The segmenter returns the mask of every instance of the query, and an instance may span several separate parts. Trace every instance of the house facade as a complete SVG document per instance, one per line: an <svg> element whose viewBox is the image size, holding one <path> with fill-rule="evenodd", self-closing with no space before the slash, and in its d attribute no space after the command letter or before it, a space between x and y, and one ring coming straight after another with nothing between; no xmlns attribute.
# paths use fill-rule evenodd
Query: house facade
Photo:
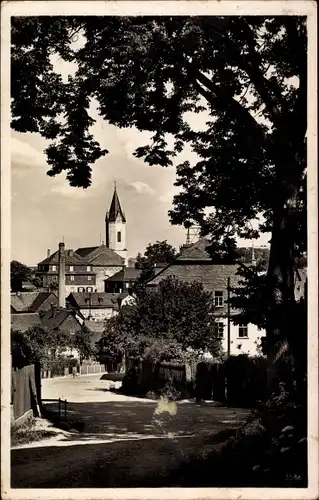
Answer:
<svg viewBox="0 0 319 500"><path fill-rule="evenodd" d="M105 291L109 293L128 293L132 288L136 280L140 276L140 271L131 267L123 268L123 269L112 276L105 280Z"/></svg>
<svg viewBox="0 0 319 500"><path fill-rule="evenodd" d="M86 293L71 293L67 298L68 305L73 309L80 312L80 313L86 320L90 320L92 322L103 322L108 319L109 319L118 313L120 305L118 295L104 292L89 293L85 292Z"/></svg>
<svg viewBox="0 0 319 500"><path fill-rule="evenodd" d="M256 355L260 354L259 348L261 337L265 335L264 331L258 329L256 325L251 324L245 325L234 325L233 318L239 311L228 307L228 299L231 293L228 288L238 287L240 278L237 274L239 265L233 264L214 264L205 248L210 244L206 238L202 238L193 245L181 249L180 255L170 264L158 272L153 279L148 282L147 286L152 287L156 286L164 279L170 276L186 282L190 282L194 281L202 283L204 289L212 294L212 299L214 303L215 327L214 325L216 335L221 338L222 346L224 351L228 353L228 344L230 347L230 354L233 355L241 354Z"/></svg>

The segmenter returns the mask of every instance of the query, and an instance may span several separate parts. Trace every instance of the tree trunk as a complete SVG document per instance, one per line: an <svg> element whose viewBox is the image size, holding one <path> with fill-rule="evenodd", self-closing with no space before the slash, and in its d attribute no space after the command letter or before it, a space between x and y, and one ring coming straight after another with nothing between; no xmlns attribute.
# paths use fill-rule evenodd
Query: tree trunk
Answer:
<svg viewBox="0 0 319 500"><path fill-rule="evenodd" d="M289 353L293 358L294 364L300 366L299 357L296 327L298 330L297 312L294 289L295 245L295 234L296 230L295 226L294 207L298 186L293 186L290 190L291 195L289 199L278 201L273 214L273 225L270 254L267 277L268 279L266 325L266 330L268 349L268 387L271 388L273 382L276 377L276 361L280 354L279 350L284 350L285 344Z"/></svg>

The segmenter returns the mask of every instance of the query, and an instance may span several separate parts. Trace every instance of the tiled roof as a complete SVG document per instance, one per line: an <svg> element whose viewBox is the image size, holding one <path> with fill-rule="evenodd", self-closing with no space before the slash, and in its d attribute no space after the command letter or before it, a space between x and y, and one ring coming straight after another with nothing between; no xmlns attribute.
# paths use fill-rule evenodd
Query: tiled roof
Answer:
<svg viewBox="0 0 319 500"><path fill-rule="evenodd" d="M15 314L11 314L11 328L14 330L22 331L23 332L34 326L39 326L43 323L41 323L41 319L39 313L19 313Z"/></svg>
<svg viewBox="0 0 319 500"><path fill-rule="evenodd" d="M115 222L118 215L118 213L121 217L123 222L126 222L125 214L122 210L117 192L115 187L110 209L106 216L106 221L113 222Z"/></svg>
<svg viewBox="0 0 319 500"><path fill-rule="evenodd" d="M40 292L33 302L29 308L29 312L36 312L43 302L50 297L51 297L51 301L53 305L57 305L58 301L58 298L54 293L50 292Z"/></svg>
<svg viewBox="0 0 319 500"><path fill-rule="evenodd" d="M95 247L85 247L79 248L76 250L76 254L78 254L82 258L87 256L100 247L97 246L93 246Z"/></svg>
<svg viewBox="0 0 319 500"><path fill-rule="evenodd" d="M42 325L48 329L51 330L57 328L59 328L62 324L68 317L69 315L73 316L74 320L80 325L79 321L75 318L73 311L65 309L59 309L57 308L52 311L48 311L44 313L41 317Z"/></svg>
<svg viewBox="0 0 319 500"><path fill-rule="evenodd" d="M69 265L71 264L76 265L86 264L86 261L82 259L82 257L75 252L74 251L65 249L64 254L65 259L65 263ZM48 257L39 263L39 265L50 265L48 264L57 265L59 262L59 251L56 251Z"/></svg>
<svg viewBox="0 0 319 500"><path fill-rule="evenodd" d="M126 282L131 281L135 281L139 276L141 271L134 268L123 268L125 269L118 272L106 280L104 281L109 281L113 282L114 281Z"/></svg>
<svg viewBox="0 0 319 500"><path fill-rule="evenodd" d="M231 286L237 286L240 277L235 275L239 265L225 265L209 263L189 263L177 262L178 258L176 261L162 270L152 279L148 283L149 286L158 285L161 281L169 276L175 277L181 281L194 282L194 281L202 283L204 287L207 291L212 291L222 289L227 286L227 278L230 277L231 282Z"/></svg>
<svg viewBox="0 0 319 500"><path fill-rule="evenodd" d="M90 293L85 292L81 293L71 293L67 299L71 305L76 305L80 309L96 309L111 308L116 309L118 308L118 304L117 300L119 296L119 294L108 293L104 292L98 292ZM88 302L91 297L91 304Z"/></svg>
<svg viewBox="0 0 319 500"><path fill-rule="evenodd" d="M94 249L91 253L86 256L87 263L93 266L124 266L125 259L119 255L114 251L104 245L102 245Z"/></svg>
<svg viewBox="0 0 319 500"><path fill-rule="evenodd" d="M21 292L17 294L15 293L11 293L11 304L14 309L18 312L28 311L30 307L35 300L38 296L40 292Z"/></svg>
<svg viewBox="0 0 319 500"><path fill-rule="evenodd" d="M41 326L50 330L60 327L70 314L71 314L78 323L80 328L80 324L75 317L73 312L69 310L56 308L56 309L47 311L42 314L40 313L23 313L11 314L11 325L12 329L16 330L25 331L29 328L35 326Z"/></svg>
<svg viewBox="0 0 319 500"><path fill-rule="evenodd" d="M210 256L206 249L210 244L209 239L202 237L194 244L188 247L182 248L180 254L176 260L189 260L212 261Z"/></svg>
<svg viewBox="0 0 319 500"><path fill-rule="evenodd" d="M90 338L92 347L94 348L96 343L100 340L103 334L105 328L105 324L104 322L90 321L86 320L85 322L85 326L87 326L91 332L92 334Z"/></svg>
<svg viewBox="0 0 319 500"><path fill-rule="evenodd" d="M19 294L11 293L11 306L18 312L36 312L43 302L51 295L52 296L52 300L55 304L57 301L57 296L51 292L41 292L38 291L34 292L20 292Z"/></svg>

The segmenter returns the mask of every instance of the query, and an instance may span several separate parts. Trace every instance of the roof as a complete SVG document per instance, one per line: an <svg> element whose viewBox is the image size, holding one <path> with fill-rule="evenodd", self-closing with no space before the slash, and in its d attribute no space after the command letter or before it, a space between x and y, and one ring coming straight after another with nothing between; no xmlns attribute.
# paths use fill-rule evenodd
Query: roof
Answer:
<svg viewBox="0 0 319 500"><path fill-rule="evenodd" d="M69 315L71 315L76 319L72 311L71 310L63 309L59 309L57 308L52 311L47 311L41 316L42 326L45 327L50 330L57 328L59 328L61 325Z"/></svg>
<svg viewBox="0 0 319 500"><path fill-rule="evenodd" d="M111 222L115 222L118 215L120 215L121 218L123 222L126 222L125 214L122 210L117 192L116 188L115 186L113 196L110 208L106 215L106 221Z"/></svg>
<svg viewBox="0 0 319 500"><path fill-rule="evenodd" d="M150 286L158 285L162 280L170 276L185 282L199 282L203 284L204 289L211 292L219 289L223 290L227 285L227 279L230 278L231 286L237 286L240 279L240 277L236 275L239 265L216 264L209 262L194 263L182 262L177 260L162 270L153 278L147 283Z"/></svg>
<svg viewBox="0 0 319 500"><path fill-rule="evenodd" d="M52 309L42 313L15 313L11 314L11 325L12 329L16 330L25 331L29 328L35 326L41 326L50 330L60 327L70 314L80 326L80 323L75 316L73 311L64 309L55 308L52 312Z"/></svg>
<svg viewBox="0 0 319 500"><path fill-rule="evenodd" d="M209 254L206 249L210 245L210 241L206 238L202 236L194 245L182 247L180 254L175 260L191 260L210 261L212 260Z"/></svg>
<svg viewBox="0 0 319 500"><path fill-rule="evenodd" d="M97 247L92 247L80 248L75 252L80 254L78 255L83 255L83 261L85 260L86 263L95 266L124 266L124 262L125 262L124 258L119 255L114 251L104 245Z"/></svg>
<svg viewBox="0 0 319 500"><path fill-rule="evenodd" d="M90 338L92 347L95 347L96 342L98 342L101 338L105 328L105 324L104 322L90 321L86 320L85 322L85 326L88 327L92 334Z"/></svg>
<svg viewBox="0 0 319 500"><path fill-rule="evenodd" d="M94 251L100 247L97 246L93 246L95 247L85 247L79 248L76 250L76 254L78 254L81 258L85 257L90 254Z"/></svg>
<svg viewBox="0 0 319 500"><path fill-rule="evenodd" d="M39 313L19 313L15 314L11 314L11 328L14 330L18 330L23 332L34 326L41 326L41 319Z"/></svg>
<svg viewBox="0 0 319 500"><path fill-rule="evenodd" d="M52 296L52 299L54 299L54 302L57 302L57 297L54 293L50 292L42 292L37 291L33 292L20 292L19 294L13 293L11 295L11 305L13 309L17 312L36 312L41 305L48 297Z"/></svg>
<svg viewBox="0 0 319 500"><path fill-rule="evenodd" d="M65 249L64 254L65 259L65 263L69 265L82 265L86 263L82 258L82 257L72 250ZM38 265L50 265L48 264L57 265L59 264L59 251L56 251L48 257L39 263Z"/></svg>
<svg viewBox="0 0 319 500"><path fill-rule="evenodd" d="M82 293L71 293L67 299L72 305L76 305L80 309L96 309L111 308L118 309L118 304L117 299L119 298L119 294L108 293L104 292L94 292L92 293L84 292Z"/></svg>
<svg viewBox="0 0 319 500"><path fill-rule="evenodd" d="M135 281L139 276L141 272L140 270L133 268L124 268L124 269L118 272L112 276L105 280L106 281L112 281L110 282L117 281L115 282L121 281L119 282Z"/></svg>

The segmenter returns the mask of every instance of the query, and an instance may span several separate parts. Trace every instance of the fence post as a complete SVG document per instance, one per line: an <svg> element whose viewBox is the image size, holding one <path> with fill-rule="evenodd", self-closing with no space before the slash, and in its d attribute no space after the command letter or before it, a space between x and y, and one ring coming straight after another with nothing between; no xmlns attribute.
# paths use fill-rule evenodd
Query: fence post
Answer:
<svg viewBox="0 0 319 500"><path fill-rule="evenodd" d="M67 418L67 400L65 400L65 406L64 411L65 409L64 414L64 419L66 422Z"/></svg>
<svg viewBox="0 0 319 500"><path fill-rule="evenodd" d="M59 397L58 403L59 401L58 410L58 417L60 423L61 411L61 400Z"/></svg>

